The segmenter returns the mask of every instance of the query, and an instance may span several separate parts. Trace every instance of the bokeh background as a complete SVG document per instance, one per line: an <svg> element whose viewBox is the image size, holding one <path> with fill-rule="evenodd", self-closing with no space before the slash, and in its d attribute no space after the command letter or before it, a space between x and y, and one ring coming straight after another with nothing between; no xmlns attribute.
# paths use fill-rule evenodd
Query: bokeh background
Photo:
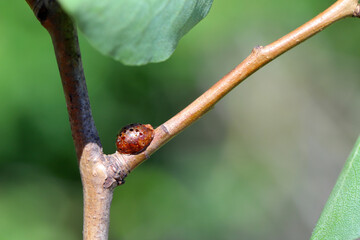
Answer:
<svg viewBox="0 0 360 240"><path fill-rule="evenodd" d="M166 145L130 174L125 185L116 189L111 212L110 240L135 240L264 239L308 239L347 157L360 131L360 68L360 19L346 19L332 26L274 61L253 75L217 104L213 110ZM81 239L82 223L82 189L60 80L50 39L24 1L0 1L0 239L9 240ZM215 0L209 16L182 39L174 55L167 62L140 67L127 67L99 54L80 34L80 39L92 110L105 152L115 152L115 138L119 129L128 123L141 122L158 126L183 108L244 59L255 45L266 45L308 20L334 2L329 0L304 0L300 1L278 0Z"/></svg>

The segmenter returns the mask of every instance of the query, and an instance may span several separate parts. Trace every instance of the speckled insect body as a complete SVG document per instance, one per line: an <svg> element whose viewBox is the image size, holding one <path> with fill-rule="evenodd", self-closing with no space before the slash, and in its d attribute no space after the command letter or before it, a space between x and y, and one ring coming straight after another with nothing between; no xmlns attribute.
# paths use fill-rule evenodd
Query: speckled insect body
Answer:
<svg viewBox="0 0 360 240"><path fill-rule="evenodd" d="M131 124L126 126L121 129L117 137L116 144L118 152L124 154L134 154L132 155L138 154L146 150L146 149L150 144L154 137L154 131L153 127L149 124L141 124L137 123L135 124Z"/></svg>

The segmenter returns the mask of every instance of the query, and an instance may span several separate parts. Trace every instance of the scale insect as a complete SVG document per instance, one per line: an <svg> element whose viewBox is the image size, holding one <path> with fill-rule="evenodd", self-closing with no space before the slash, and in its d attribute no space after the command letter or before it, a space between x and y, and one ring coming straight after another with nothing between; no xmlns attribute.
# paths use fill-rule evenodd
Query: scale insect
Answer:
<svg viewBox="0 0 360 240"><path fill-rule="evenodd" d="M154 137L154 131L153 127L149 124L144 124L137 123L133 124L130 124L122 128L117 136L116 144L118 152L122 154L130 154L135 155L140 153L146 150L146 149L150 144Z"/></svg>

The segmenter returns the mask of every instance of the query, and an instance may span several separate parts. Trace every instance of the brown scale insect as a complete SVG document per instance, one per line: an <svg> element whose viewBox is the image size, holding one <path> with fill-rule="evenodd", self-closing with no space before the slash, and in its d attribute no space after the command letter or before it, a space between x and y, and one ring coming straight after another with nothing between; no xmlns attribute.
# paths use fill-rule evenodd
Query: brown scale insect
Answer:
<svg viewBox="0 0 360 240"><path fill-rule="evenodd" d="M154 138L154 131L153 127L149 124L142 124L137 123L131 124L126 126L122 128L117 136L116 144L118 152L124 154L134 154L132 155L138 154L146 150L146 149Z"/></svg>

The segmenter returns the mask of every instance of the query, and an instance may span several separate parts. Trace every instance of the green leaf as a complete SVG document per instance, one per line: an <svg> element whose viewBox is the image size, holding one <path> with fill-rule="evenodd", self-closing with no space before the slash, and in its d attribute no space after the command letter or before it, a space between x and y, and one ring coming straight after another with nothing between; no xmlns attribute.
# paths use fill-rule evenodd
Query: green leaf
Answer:
<svg viewBox="0 0 360 240"><path fill-rule="evenodd" d="M195 25L206 16L210 9L213 0L58 0L64 9L76 20L80 29L87 37L92 44L101 52L114 58L128 65L140 65L152 62L158 62L166 60L174 51L181 37L185 34Z"/></svg>
<svg viewBox="0 0 360 240"><path fill-rule="evenodd" d="M314 240L323 239L330 240L334 239L343 240L352 240L360 237L360 137L359 137L352 152L347 161L341 173L333 190L323 211L311 238Z"/></svg>

